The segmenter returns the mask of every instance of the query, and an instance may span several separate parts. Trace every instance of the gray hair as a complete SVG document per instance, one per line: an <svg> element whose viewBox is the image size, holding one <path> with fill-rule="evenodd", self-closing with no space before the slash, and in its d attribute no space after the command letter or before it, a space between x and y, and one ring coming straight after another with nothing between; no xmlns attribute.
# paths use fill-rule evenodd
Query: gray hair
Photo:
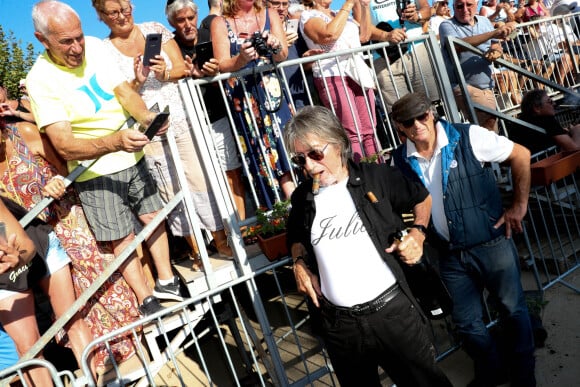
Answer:
<svg viewBox="0 0 580 387"><path fill-rule="evenodd" d="M169 23L173 26L174 22L175 14L185 8L189 8L198 14L198 6L191 0L176 0L166 6L165 13Z"/></svg>
<svg viewBox="0 0 580 387"><path fill-rule="evenodd" d="M51 20L56 23L64 22L70 19L71 15L75 16L79 21L80 18L76 11L69 5L55 0L42 0L34 5L32 11L32 18L35 31L46 37L50 33L48 24Z"/></svg>
<svg viewBox="0 0 580 387"><path fill-rule="evenodd" d="M296 141L302 142L306 141L307 136L312 135L316 136L326 142L339 146L341 153L342 163L346 164L347 160L351 158L351 144L347 134L341 123L334 113L326 107L318 106L306 106L298 111L287 123L284 129L284 139L286 148L289 153L294 153Z"/></svg>

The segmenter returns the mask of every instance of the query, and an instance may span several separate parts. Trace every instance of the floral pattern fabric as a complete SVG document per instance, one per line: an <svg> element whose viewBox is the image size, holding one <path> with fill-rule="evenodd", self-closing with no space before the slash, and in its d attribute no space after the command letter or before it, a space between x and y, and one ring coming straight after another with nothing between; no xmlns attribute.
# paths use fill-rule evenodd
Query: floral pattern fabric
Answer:
<svg viewBox="0 0 580 387"><path fill-rule="evenodd" d="M111 244L97 242L87 222L77 194L73 189L69 188L66 194L61 200L55 201L39 216L52 226L56 234L72 261L71 271L75 292L77 297L92 284L115 258ZM44 159L32 154L20 136L15 126L9 126L7 136L13 144L14 154L9 158L7 171L0 178L2 190L0 194L13 200L25 208L30 209L43 198L41 190L45 183L57 174L56 169ZM118 271L109 278L80 311L94 338L100 337L135 321L140 318L134 293ZM136 350L131 338L128 334L111 341L111 349L117 362L122 362L134 354ZM95 352L97 371L103 371L109 354L103 345Z"/></svg>
<svg viewBox="0 0 580 387"><path fill-rule="evenodd" d="M282 129L291 116L291 109L285 91L281 89L279 80L275 72L256 72L242 77L231 78L224 84L225 92L229 99L232 112L236 124L235 129L242 147L242 153L249 168L252 182L260 200L260 204L271 209L275 199L274 191L280 191L279 178L291 169L282 139ZM244 39L236 35L226 20L230 48L230 53L232 57L239 53L240 44ZM249 63L244 69L257 67L261 65L272 63L271 57L263 57ZM268 14L266 12L266 21L265 30L270 30Z"/></svg>

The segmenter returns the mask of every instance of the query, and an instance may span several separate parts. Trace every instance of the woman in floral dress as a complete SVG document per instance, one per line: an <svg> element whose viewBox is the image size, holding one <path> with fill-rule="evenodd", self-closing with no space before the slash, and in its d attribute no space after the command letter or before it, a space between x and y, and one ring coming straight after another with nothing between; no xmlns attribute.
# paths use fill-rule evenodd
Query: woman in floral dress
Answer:
<svg viewBox="0 0 580 387"><path fill-rule="evenodd" d="M57 169L46 160L50 160L56 165L60 162L48 141L43 141L35 125L27 123L19 123L15 126L9 125L2 132L2 140L6 145L6 168L0 177L0 195L7 197L29 210L43 198L42 189L51 179L58 175ZM64 196L47 207L39 217L51 225L71 260L71 271L75 292L77 297L92 284L115 258L110 245L96 242L85 217L76 192L70 187ZM139 319L136 297L119 272L115 272L91 298L80 311L94 338L100 337ZM130 336L118 338L112 342L111 348L117 362L123 362L136 352ZM103 345L95 354L97 372L105 372L105 359L110 356ZM62 170L67 171L61 163Z"/></svg>
<svg viewBox="0 0 580 387"><path fill-rule="evenodd" d="M282 129L291 116L289 103L274 73L263 73L256 72L241 78L232 78L224 85L236 123L235 127L243 149L243 154L252 176L255 190L260 197L261 205L270 208L276 199L274 192L281 188L284 197L289 198L295 187L290 174L291 169L282 140ZM220 64L220 70L224 72L233 72L285 60L287 55L287 48L285 34L278 14L263 7L262 2L251 0L225 0L223 4L223 18L216 17L212 22L211 29L214 55ZM270 52L266 55L260 54L248 41L258 30Z"/></svg>

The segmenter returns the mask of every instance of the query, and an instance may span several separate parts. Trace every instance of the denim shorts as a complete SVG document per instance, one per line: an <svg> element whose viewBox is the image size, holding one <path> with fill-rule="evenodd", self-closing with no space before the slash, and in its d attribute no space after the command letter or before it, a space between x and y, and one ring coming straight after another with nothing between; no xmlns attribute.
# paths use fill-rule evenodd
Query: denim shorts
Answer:
<svg viewBox="0 0 580 387"><path fill-rule="evenodd" d="M54 232L50 232L48 236L49 238L49 245L45 263L46 263L47 269L46 275L43 277L46 278L56 272L71 262L70 258L68 255ZM15 291L0 289L0 300L8 298L14 295L20 293Z"/></svg>

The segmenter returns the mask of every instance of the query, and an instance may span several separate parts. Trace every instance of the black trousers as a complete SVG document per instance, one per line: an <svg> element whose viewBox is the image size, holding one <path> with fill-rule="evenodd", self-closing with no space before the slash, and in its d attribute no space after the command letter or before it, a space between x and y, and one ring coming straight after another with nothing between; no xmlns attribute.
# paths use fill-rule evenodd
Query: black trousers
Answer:
<svg viewBox="0 0 580 387"><path fill-rule="evenodd" d="M435 360L435 351L428 334L427 328L420 315L403 292L398 295L377 312L366 315L354 315L338 311L326 306L322 306L322 335L334 369L341 386L365 387L380 386L378 367L382 367L398 387L449 387L453 385L438 367Z"/></svg>

